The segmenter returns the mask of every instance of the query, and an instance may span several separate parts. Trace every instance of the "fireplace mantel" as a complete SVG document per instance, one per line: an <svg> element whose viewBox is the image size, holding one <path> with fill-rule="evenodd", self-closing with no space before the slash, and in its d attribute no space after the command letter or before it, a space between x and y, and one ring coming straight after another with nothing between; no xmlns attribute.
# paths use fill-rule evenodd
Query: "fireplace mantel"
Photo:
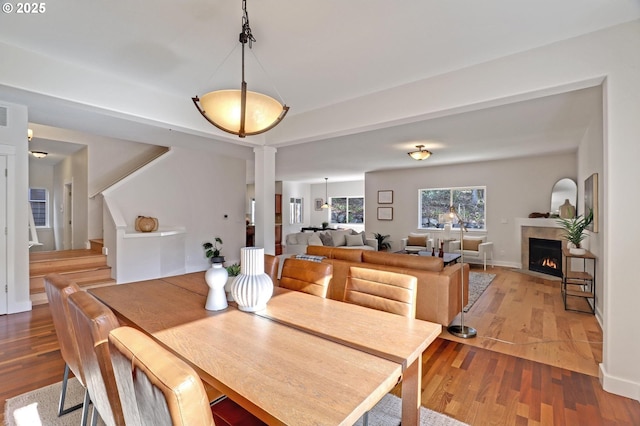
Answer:
<svg viewBox="0 0 640 426"><path fill-rule="evenodd" d="M516 225L516 247L520 247L521 269L528 269L529 247L529 243L528 239L532 237L545 239L558 240L563 241L563 228L557 223L557 219L541 218L516 218L514 221Z"/></svg>

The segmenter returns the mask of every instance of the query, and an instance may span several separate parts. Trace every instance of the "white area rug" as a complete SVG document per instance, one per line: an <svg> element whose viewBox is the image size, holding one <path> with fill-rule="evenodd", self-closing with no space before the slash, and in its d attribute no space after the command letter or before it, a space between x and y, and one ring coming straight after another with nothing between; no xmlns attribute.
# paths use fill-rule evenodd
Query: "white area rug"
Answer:
<svg viewBox="0 0 640 426"><path fill-rule="evenodd" d="M464 312L468 312L473 305L486 289L490 284L496 275L494 274L490 274L474 272L469 272L469 299L464 309Z"/></svg>
<svg viewBox="0 0 640 426"><path fill-rule="evenodd" d="M57 409L61 386L61 382L8 399L5 406L5 424L9 426L76 426L80 424L81 414L81 409L57 418ZM369 426L394 426L400 424L401 414L401 399L388 393L369 413ZM465 424L444 415L421 407L421 425L440 426L464 426ZM84 390L77 380L74 378L69 380L69 385L67 393L67 407L74 405L82 401ZM100 418L98 425L104 425ZM356 425L362 425L360 420Z"/></svg>
<svg viewBox="0 0 640 426"><path fill-rule="evenodd" d="M396 426L400 425L401 415L401 399L391 394L387 394L382 399L369 413L369 426ZM420 426L466 426L466 424L440 413L421 407ZM362 418L354 425L358 426L362 425Z"/></svg>

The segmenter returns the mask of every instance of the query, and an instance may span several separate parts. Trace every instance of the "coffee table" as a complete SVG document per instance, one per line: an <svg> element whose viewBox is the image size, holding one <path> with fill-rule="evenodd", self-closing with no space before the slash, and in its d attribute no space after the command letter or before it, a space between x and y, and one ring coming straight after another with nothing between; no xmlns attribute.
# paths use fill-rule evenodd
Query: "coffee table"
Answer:
<svg viewBox="0 0 640 426"><path fill-rule="evenodd" d="M445 252L443 256L444 265L447 266L451 264L455 264L461 256L459 253L447 253ZM417 254L421 256L432 256L432 253L429 251L421 251L417 253ZM435 256L437 257L438 255L436 252Z"/></svg>

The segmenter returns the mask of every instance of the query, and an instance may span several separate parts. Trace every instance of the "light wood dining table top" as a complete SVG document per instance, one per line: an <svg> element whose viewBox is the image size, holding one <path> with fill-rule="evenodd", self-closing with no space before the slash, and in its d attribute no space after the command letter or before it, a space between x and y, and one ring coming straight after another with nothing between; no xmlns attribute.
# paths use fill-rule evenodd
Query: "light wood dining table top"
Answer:
<svg viewBox="0 0 640 426"><path fill-rule="evenodd" d="M277 288L265 311L255 314L240 311L233 306L218 312L205 311L204 306L208 289L202 273L97 288L89 291L113 309L122 322L141 329L193 366L204 381L217 388L269 424L323 424L352 425L403 378L403 424L415 424L419 415L421 356L414 353L423 351L432 340L434 329L426 330L422 321L398 322L385 314L383 318L367 309L338 302L330 303L321 298ZM396 337L387 344L376 344L373 340L383 340L392 335L391 326L400 327L397 331L409 332L408 343L403 343L404 339ZM335 323L315 321L316 327L310 327L302 310L309 307L309 317L318 319L325 315L339 320ZM379 339L371 332L356 337L356 331L370 328L373 320L383 331ZM289 303L297 303L298 314L290 307ZM404 402L406 380L408 401Z"/></svg>

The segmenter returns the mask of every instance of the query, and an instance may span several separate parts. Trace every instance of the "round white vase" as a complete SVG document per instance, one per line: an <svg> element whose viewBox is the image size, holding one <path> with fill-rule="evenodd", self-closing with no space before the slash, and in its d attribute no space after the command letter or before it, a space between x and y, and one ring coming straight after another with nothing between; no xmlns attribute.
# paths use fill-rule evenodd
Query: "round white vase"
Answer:
<svg viewBox="0 0 640 426"><path fill-rule="evenodd" d="M266 304L273 294L273 283L269 275L264 273L264 248L254 247L245 247L241 249L241 271L231 285L231 293L240 310L248 312L254 312L266 308Z"/></svg>
<svg viewBox="0 0 640 426"><path fill-rule="evenodd" d="M208 294L205 306L206 310L216 311L225 309L228 307L226 294L224 289L228 276L228 271L224 268L222 263L213 263L210 269L205 272L205 280L210 288Z"/></svg>

